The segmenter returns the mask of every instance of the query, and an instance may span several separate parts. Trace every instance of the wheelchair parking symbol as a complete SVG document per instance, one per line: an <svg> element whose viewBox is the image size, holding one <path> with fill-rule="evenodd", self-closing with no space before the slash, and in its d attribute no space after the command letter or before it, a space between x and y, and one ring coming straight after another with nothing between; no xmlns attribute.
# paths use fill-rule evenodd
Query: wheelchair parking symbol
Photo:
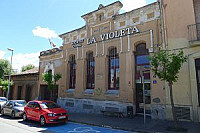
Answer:
<svg viewBox="0 0 200 133"><path fill-rule="evenodd" d="M79 127L77 128L76 128L72 131L68 131L68 133L100 133L100 131L95 130L90 127Z"/></svg>

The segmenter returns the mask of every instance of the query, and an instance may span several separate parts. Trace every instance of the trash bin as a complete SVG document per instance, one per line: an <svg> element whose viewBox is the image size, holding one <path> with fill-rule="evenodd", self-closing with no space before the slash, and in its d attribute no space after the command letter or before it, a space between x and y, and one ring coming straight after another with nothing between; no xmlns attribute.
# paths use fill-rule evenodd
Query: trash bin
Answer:
<svg viewBox="0 0 200 133"><path fill-rule="evenodd" d="M133 118L133 106L127 106L127 117L129 118Z"/></svg>

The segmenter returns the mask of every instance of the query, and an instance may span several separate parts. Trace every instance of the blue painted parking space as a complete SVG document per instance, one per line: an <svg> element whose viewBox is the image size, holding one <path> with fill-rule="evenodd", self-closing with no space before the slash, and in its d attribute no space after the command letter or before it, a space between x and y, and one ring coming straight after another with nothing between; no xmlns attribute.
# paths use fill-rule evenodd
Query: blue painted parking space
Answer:
<svg viewBox="0 0 200 133"><path fill-rule="evenodd" d="M66 123L68 124L62 125L51 127L47 127L46 130L47 131L55 133L132 133L128 131L119 130L108 128L93 126L89 125L81 124L70 122Z"/></svg>

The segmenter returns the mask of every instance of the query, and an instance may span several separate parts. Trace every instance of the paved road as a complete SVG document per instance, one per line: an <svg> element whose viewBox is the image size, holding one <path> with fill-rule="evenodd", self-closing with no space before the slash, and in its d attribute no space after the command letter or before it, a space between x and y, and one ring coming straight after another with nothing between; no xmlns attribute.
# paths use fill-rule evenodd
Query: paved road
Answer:
<svg viewBox="0 0 200 133"><path fill-rule="evenodd" d="M16 119L12 119L8 116L0 116L0 133L31 133L35 132L54 133L129 133L131 132L121 130L117 130L109 128L99 127L87 125L70 122L66 123L68 124L63 124L49 125L44 127L40 127L39 123L33 121L29 121L25 122L21 119L17 118Z"/></svg>

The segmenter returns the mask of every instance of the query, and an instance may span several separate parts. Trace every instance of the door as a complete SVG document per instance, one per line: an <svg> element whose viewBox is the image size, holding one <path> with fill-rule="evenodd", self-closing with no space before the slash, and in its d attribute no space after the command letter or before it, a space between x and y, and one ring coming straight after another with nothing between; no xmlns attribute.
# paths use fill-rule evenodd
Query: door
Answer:
<svg viewBox="0 0 200 133"><path fill-rule="evenodd" d="M25 98L26 102L30 101L31 100L31 96L32 86L28 85L26 85L26 93Z"/></svg>
<svg viewBox="0 0 200 133"><path fill-rule="evenodd" d="M144 109L143 93L143 84L141 83L137 83L136 86L136 112L139 113L143 113ZM150 104L151 104L150 88L150 83L145 83L144 86L144 91L145 89L144 93L145 97L145 101L146 113L150 114L151 108Z"/></svg>
<svg viewBox="0 0 200 133"><path fill-rule="evenodd" d="M17 99L17 100L21 100L22 88L22 86L18 86Z"/></svg>
<svg viewBox="0 0 200 133"><path fill-rule="evenodd" d="M11 115L13 104L13 102L9 101L4 107L4 113L8 115Z"/></svg>
<svg viewBox="0 0 200 133"><path fill-rule="evenodd" d="M56 102L58 97L58 86L56 86L56 88L52 90L49 90L47 86L48 85L41 85L40 88L40 96L41 100L50 100Z"/></svg>
<svg viewBox="0 0 200 133"><path fill-rule="evenodd" d="M32 111L34 107L34 102L29 102L26 108L27 118L29 119L33 119Z"/></svg>
<svg viewBox="0 0 200 133"><path fill-rule="evenodd" d="M40 119L40 107L38 103L36 102L34 102L34 107L33 105L32 113L33 119L39 121Z"/></svg>
<svg viewBox="0 0 200 133"><path fill-rule="evenodd" d="M198 94L198 101L200 106L200 59L196 59L195 61L196 73L197 89L197 94L198 92L197 96Z"/></svg>
<svg viewBox="0 0 200 133"><path fill-rule="evenodd" d="M147 44L143 43L136 46L135 59L135 77L136 95L136 113L143 113L144 111L143 93L143 85L142 83L144 82L144 89L145 101L146 113L150 113L150 109L151 107L150 102L151 104L150 88L151 84L150 79L150 67L149 54L147 48L146 50L146 45ZM144 77L144 81L143 82L142 80L142 76Z"/></svg>

